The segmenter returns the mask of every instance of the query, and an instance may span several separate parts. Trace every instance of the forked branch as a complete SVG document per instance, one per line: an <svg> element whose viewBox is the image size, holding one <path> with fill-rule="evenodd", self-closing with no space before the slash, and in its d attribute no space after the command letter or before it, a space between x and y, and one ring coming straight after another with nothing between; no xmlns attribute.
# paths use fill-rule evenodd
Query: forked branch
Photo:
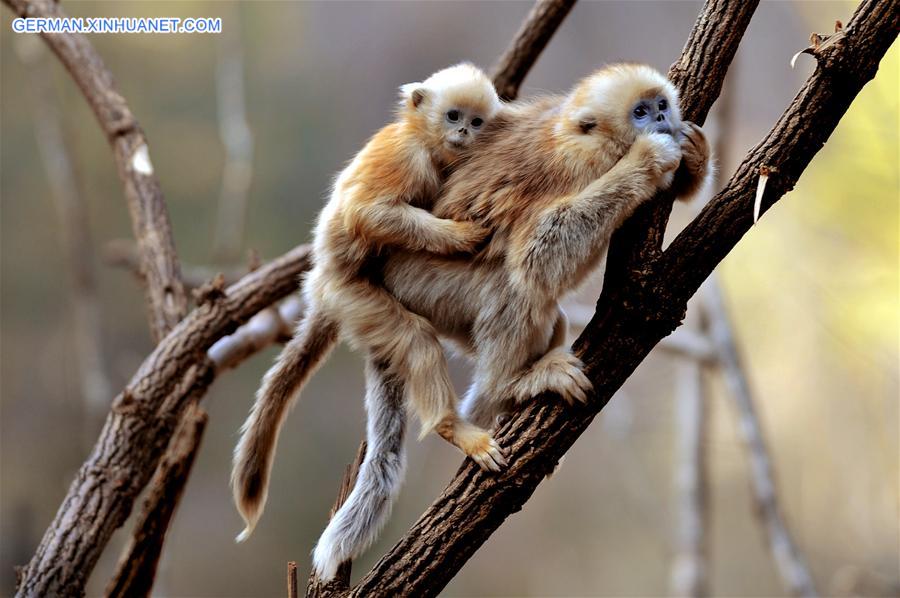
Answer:
<svg viewBox="0 0 900 598"><path fill-rule="evenodd" d="M308 246L301 246L263 266L217 294L213 293L162 340L142 364L125 389L115 400L94 449L78 473L25 572L18 590L20 596L82 596L87 578L112 534L129 516L134 501L148 482L174 432L186 404L204 393L220 370L205 354L214 343L256 314L296 290L298 276L309 267L310 252Z"/></svg>

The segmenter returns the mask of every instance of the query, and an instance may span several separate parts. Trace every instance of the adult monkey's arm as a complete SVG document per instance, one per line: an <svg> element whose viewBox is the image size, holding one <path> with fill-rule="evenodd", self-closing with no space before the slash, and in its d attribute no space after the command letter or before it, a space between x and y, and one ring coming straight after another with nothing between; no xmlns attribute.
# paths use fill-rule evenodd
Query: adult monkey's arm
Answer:
<svg viewBox="0 0 900 598"><path fill-rule="evenodd" d="M386 556L350 591L353 596L407 594L422 596L436 595L509 515L521 509L535 489L654 346L680 323L688 298L751 226L753 199L760 165L778 174L770 179L763 204L768 207L790 188L829 136L863 85L874 76L880 60L898 34L897 2L868 0L861 3L844 31L844 39L817 55L818 67L768 136L750 152L729 183L661 256L656 252L640 269L620 278L616 288L603 291L614 294L618 301L600 300L597 313L574 346L595 386L589 405L575 409L547 396L530 403L500 430L499 437L509 455L510 467L500 475L481 473L474 464L466 462L442 494ZM754 6L742 3L709 1L696 26L722 30L722 36L705 36L710 45L694 54L694 62L678 63L675 68L700 69L694 74L725 72L702 65L731 57ZM699 101L693 95L705 96L706 88L684 94L687 117L701 121L715 96ZM717 93L719 85L705 79L681 78L681 86L700 79ZM730 11L740 12L735 21L723 18Z"/></svg>

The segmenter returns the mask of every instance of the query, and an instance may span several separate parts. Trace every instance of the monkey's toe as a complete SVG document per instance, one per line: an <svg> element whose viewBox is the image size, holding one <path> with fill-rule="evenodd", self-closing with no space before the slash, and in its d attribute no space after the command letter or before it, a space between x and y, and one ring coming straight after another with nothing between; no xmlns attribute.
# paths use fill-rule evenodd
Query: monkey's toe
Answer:
<svg viewBox="0 0 900 598"><path fill-rule="evenodd" d="M518 382L514 394L515 398L518 402L522 402L543 392L557 392L567 403L572 404L576 401L584 403L588 401L588 394L593 386L582 370L584 364L568 350L556 349L543 357L531 372Z"/></svg>
<svg viewBox="0 0 900 598"><path fill-rule="evenodd" d="M466 436L460 447L464 453L479 465L482 469L497 472L503 469L508 464L501 448L491 434L483 430L479 429L476 431L470 431Z"/></svg>
<svg viewBox="0 0 900 598"><path fill-rule="evenodd" d="M505 468L508 464L502 450L493 438L490 438L487 447L483 450L468 455L483 469L494 472L498 472Z"/></svg>

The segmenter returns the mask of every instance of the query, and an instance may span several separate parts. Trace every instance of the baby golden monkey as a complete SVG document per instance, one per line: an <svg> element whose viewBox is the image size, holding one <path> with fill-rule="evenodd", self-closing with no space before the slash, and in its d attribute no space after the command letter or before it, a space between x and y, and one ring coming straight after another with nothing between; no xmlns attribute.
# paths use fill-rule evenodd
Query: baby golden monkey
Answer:
<svg viewBox="0 0 900 598"><path fill-rule="evenodd" d="M433 326L425 319L409 311L381 287L369 281L370 272L388 250L403 249L446 255L473 251L489 232L478 224L437 218L427 211L441 186L444 174L500 108L500 101L488 77L471 64L461 64L437 72L421 83L403 85L397 120L379 131L337 177L331 198L320 214L314 233L314 264L303 285L307 311L294 336L264 378L235 450L232 481L235 502L247 525L237 541L248 538L264 508L269 477L280 427L297 393L337 342L339 333L403 381L407 400L422 421L422 435L434 429L485 468L497 470L506 463L490 433L461 419L443 351ZM370 421L377 420L380 406L367 401Z"/></svg>
<svg viewBox="0 0 900 598"><path fill-rule="evenodd" d="M507 105L491 122L444 185L434 208L435 215L475 221L495 231L488 246L471 260L451 259L415 251L394 251L386 258L382 282L407 308L430 319L441 335L453 340L475 360L475 376L464 403L465 413L481 426L491 426L499 413L548 389L559 393L568 401L585 400L591 385L582 372L580 362L563 346L567 325L557 300L580 283L604 255L613 231L642 203L659 189L671 186L685 199L701 187L709 176L709 147L700 128L680 120L677 92L667 79L648 66L615 64L586 78L569 95ZM372 541L402 482L404 411L398 396L403 383L382 364L370 359L367 365L368 445L363 470L346 502L332 518L314 550L313 561L319 576L330 579L341 561L362 551Z"/></svg>

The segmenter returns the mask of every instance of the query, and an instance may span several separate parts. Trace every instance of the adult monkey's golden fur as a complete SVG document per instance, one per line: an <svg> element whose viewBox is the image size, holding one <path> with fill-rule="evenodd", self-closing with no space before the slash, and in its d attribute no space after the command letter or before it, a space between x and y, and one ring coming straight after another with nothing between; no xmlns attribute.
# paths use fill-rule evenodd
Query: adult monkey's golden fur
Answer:
<svg viewBox="0 0 900 598"><path fill-rule="evenodd" d="M699 126L681 121L676 88L662 75L648 66L621 64L607 67L582 80L569 95L511 104L498 115L475 144L467 160L448 179L434 209L435 216L477 222L494 231L490 244L472 260L447 259L416 252L397 252L387 260L383 284L410 309L422 315L474 357L475 376L464 402L464 413L474 423L488 427L511 401L523 401L549 389L569 400L583 400L590 385L580 369L580 362L562 345L566 320L556 301L579 284L603 257L613 231L643 202L663 188L672 187L683 200L697 192L710 177L710 148Z"/></svg>
<svg viewBox="0 0 900 598"><path fill-rule="evenodd" d="M408 249L446 255L473 251L490 231L473 222L458 222L437 218L428 211L443 181L444 172L456 161L502 105L489 79L473 65L461 64L437 72L422 83L403 85L397 121L381 129L337 177L330 201L321 212L314 234L314 264L303 285L307 311L294 337L265 376L235 452L232 479L235 502L247 525L237 540L248 538L264 508L268 482L280 426L299 391L336 343L339 333L404 381L408 400L422 421L423 435L436 427L440 434L485 468L497 470L506 463L490 433L461 419L443 351L433 327L427 320L405 309L392 295L368 280L366 274L387 250ZM378 420L379 405L369 404L370 418Z"/></svg>
<svg viewBox="0 0 900 598"><path fill-rule="evenodd" d="M676 90L661 74L643 65L615 65L585 78L569 95L513 104L504 108L480 136L463 162L448 178L434 208L435 216L477 222L494 231L488 246L473 259L445 258L420 252L392 252L386 262L382 282L407 308L428 318L442 335L455 341L474 361L474 379L464 402L464 413L474 423L487 427L513 402L527 400L546 390L556 391L569 401L584 400L591 385L582 372L580 362L564 347L566 322L557 300L577 286L602 258L614 230L643 202L670 185L684 199L702 187L709 174L709 147L700 128L681 121ZM314 549L316 570L332 573L349 545L371 528L367 516L377 501L392 501L400 484L399 478L370 476L358 479L350 496L355 501L337 511ZM403 427L383 425L369 428L366 459L376 463L403 459ZM367 380L367 401L390 406L384 398L396 393L397 382L370 364ZM403 418L400 408L395 415L380 413L380 423Z"/></svg>

